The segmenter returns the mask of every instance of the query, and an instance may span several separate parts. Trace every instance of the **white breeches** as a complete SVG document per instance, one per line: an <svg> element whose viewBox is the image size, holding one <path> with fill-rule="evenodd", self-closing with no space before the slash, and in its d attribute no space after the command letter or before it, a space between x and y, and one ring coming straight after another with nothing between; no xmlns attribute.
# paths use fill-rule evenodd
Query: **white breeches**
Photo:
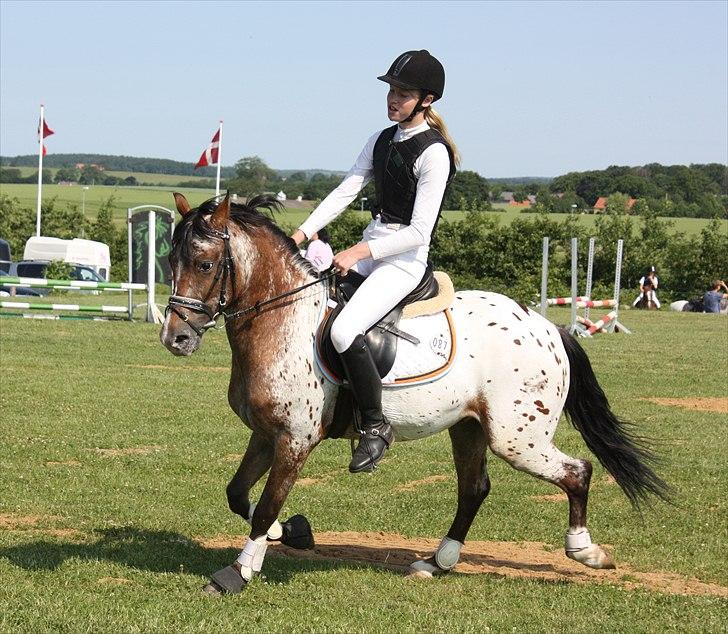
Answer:
<svg viewBox="0 0 728 634"><path fill-rule="evenodd" d="M650 295L650 299L654 302L657 308L661 308L661 304L658 299L655 291L654 289L650 291L649 290ZM642 299L644 293L640 293L640 294L635 300L633 303L633 306L636 306L638 302Z"/></svg>
<svg viewBox="0 0 728 634"><path fill-rule="evenodd" d="M331 330L331 339L335 349L340 353L348 349L357 335L364 334L418 285L426 268L424 264L418 275L405 271L391 263L383 261L368 260L360 261L353 269L367 278L333 323Z"/></svg>

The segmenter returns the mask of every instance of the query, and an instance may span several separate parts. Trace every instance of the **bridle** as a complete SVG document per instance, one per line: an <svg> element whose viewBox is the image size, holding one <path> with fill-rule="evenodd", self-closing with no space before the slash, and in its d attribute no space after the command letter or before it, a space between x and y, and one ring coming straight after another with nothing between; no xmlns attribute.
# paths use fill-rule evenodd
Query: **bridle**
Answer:
<svg viewBox="0 0 728 634"><path fill-rule="evenodd" d="M224 243L224 251L222 259L218 263L218 267L210 289L203 300L179 295L170 295L165 313L173 312L184 322L200 337L208 330L216 326L218 317L222 316L226 322L243 316L252 312L259 314L261 308L278 300L295 294L314 285L327 281L337 274L333 270L311 282L266 300L259 301L247 308L230 313L226 313L224 309L229 301L226 293L227 281L230 277L232 288L231 298L235 293L234 263L229 245L230 234L226 227L225 231L210 229L214 236L222 239ZM197 326L189 321L189 316L183 309L208 316L210 320L201 326ZM213 311L206 302L220 280L220 289L217 308Z"/></svg>
<svg viewBox="0 0 728 634"><path fill-rule="evenodd" d="M195 332L200 337L209 329L215 326L217 318L222 314L227 303L226 289L228 277L232 280L234 295L234 268L229 244L230 235L226 227L226 231L218 231L214 229L210 229L213 235L223 240L224 248L223 256L219 263L212 284L204 300L178 295L170 295L165 313L173 312ZM205 314L209 317L209 321L201 326L197 326L189 321L189 315L181 309L186 309L196 313ZM220 290L217 308L213 311L206 302L220 279Z"/></svg>

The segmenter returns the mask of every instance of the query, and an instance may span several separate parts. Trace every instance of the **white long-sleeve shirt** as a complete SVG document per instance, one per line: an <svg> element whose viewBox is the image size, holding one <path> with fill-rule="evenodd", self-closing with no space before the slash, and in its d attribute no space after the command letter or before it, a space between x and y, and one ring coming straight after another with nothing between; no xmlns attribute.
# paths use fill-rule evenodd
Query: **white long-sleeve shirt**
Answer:
<svg viewBox="0 0 728 634"><path fill-rule="evenodd" d="M409 270L408 261L426 265L432 231L438 215L450 171L450 161L447 149L443 143L434 143L424 150L414 163L413 170L417 183L416 196L410 225L388 224L381 223L378 217L372 220L364 232L364 239L368 244L374 260L386 260ZM377 132L370 137L356 161L339 186L329 194L299 228L308 237L333 220L346 208L373 177L373 152L375 144L381 132ZM400 142L428 129L429 125L425 122L417 127L406 129L399 127L395 133L393 141Z"/></svg>

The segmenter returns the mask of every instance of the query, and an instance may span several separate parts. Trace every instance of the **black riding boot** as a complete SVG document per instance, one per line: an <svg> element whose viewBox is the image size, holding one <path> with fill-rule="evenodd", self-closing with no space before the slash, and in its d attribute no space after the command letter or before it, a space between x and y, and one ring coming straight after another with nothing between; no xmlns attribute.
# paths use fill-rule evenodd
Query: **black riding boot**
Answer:
<svg viewBox="0 0 728 634"><path fill-rule="evenodd" d="M350 386L361 413L360 439L349 466L350 472L373 471L394 439L392 429L383 416L381 403L382 393L382 385L377 369L363 335L358 335L349 348L340 355Z"/></svg>

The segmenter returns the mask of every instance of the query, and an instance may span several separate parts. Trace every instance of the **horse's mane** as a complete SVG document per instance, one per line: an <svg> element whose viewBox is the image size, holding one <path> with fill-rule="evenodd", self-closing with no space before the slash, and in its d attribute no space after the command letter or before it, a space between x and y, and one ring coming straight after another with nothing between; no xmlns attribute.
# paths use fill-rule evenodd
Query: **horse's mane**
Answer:
<svg viewBox="0 0 728 634"><path fill-rule="evenodd" d="M273 219L260 210L265 210L271 214L283 209L283 204L272 195L262 194L248 199L245 203L230 202L230 220L248 233L260 228L270 233L292 255L294 260L308 272L318 275L316 270L309 261L302 257L296 244L276 223ZM190 255L190 245L193 238L205 240L218 236L208 222L209 216L215 211L220 201L216 196L204 202L196 209L187 214L175 228L172 239L173 251L181 258L188 259Z"/></svg>

